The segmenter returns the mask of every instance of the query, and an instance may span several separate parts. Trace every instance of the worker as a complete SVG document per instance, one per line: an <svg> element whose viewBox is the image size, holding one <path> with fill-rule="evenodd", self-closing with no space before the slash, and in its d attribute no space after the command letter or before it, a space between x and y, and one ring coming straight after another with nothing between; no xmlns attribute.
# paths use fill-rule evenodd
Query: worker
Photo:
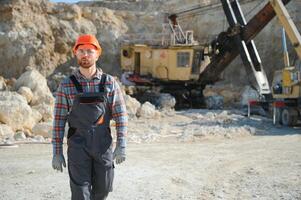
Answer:
<svg viewBox="0 0 301 200"><path fill-rule="evenodd" d="M56 170L63 171L63 166L66 167L63 151L63 140L66 121L69 126L67 137L67 143L68 169L70 181L71 195L72 200L104 200L112 190L114 174L114 158L117 165L121 163L126 159L125 147L126 149L127 119L126 108L120 87L113 77L104 73L101 69L96 67L96 62L102 52L102 48L94 35L87 34L79 36L73 48L73 52L76 56L79 67L71 76L64 79L60 84L56 93L52 142L53 146L53 152L52 167ZM116 123L116 146L113 152L110 124L112 118Z"/></svg>

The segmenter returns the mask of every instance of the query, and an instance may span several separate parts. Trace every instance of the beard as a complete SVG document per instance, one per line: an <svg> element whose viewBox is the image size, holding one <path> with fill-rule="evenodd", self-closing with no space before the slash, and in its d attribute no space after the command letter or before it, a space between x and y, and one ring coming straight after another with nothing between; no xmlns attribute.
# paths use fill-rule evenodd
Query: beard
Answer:
<svg viewBox="0 0 301 200"><path fill-rule="evenodd" d="M89 68L93 66L94 66L95 62L94 63L91 59L85 58L81 58L83 59L78 60L78 64L82 67L85 68Z"/></svg>

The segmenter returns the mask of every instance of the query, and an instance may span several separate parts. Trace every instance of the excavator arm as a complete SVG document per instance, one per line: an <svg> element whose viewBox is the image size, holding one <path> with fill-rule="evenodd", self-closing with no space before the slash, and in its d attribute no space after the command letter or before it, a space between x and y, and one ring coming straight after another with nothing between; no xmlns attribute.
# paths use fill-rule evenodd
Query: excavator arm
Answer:
<svg viewBox="0 0 301 200"><path fill-rule="evenodd" d="M204 85L213 83L219 80L220 75L226 68L236 57L239 53L241 56L247 72L253 72L255 76L259 92L269 98L271 97L271 93L266 76L263 70L260 59L255 46L253 39L273 18L276 14L270 2L265 5L247 24L244 18L237 0L221 0L223 7L225 13L230 27L227 31L219 34L216 40L212 41L211 43L214 48L214 52L211 56L211 62L206 67L199 77L199 82ZM283 4L284 5L290 2L290 0L282 0Z"/></svg>
<svg viewBox="0 0 301 200"><path fill-rule="evenodd" d="M287 10L281 0L270 0L270 3L274 9L274 10L276 13L280 22L284 28L292 44L296 51L299 58L301 59L301 37L299 32L295 24L289 14Z"/></svg>

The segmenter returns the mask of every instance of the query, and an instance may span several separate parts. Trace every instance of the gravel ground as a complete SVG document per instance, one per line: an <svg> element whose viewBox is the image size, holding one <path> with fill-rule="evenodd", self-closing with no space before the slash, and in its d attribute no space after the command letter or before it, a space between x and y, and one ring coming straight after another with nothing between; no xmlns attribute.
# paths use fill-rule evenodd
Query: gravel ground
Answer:
<svg viewBox="0 0 301 200"><path fill-rule="evenodd" d="M189 143L164 143L142 144L129 144L127 161L120 165L116 166L116 175L113 193L107 198L113 200L170 199L296 199L301 199L301 135L266 136L253 136L236 139L222 139ZM43 144L21 145L17 148L5 149L0 150L1 161L0 166L0 181L2 185L0 189L0 199L7 200L42 200L51 199L56 200L70 199L68 176L66 169L63 173L57 173L51 169L51 145Z"/></svg>
<svg viewBox="0 0 301 200"><path fill-rule="evenodd" d="M114 182L114 190L107 200L156 200L167 199L171 200L218 199L258 199L262 200L275 199L282 199L286 200L301 199L301 128L275 128L269 119L258 117L247 118L234 112L225 112L221 111L211 112L200 110L190 110L166 115L159 119L134 119L130 121L128 153L126 162L116 166L116 176ZM19 144L18 148L0 148L0 161L0 200L61 200L70 199L69 180L67 170L62 173L55 172L51 167L52 148L50 144Z"/></svg>

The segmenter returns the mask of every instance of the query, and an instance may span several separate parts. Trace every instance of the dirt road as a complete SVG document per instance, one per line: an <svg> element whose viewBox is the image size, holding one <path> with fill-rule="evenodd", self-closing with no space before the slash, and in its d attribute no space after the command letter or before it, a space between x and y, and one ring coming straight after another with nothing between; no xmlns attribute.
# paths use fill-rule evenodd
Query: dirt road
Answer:
<svg viewBox="0 0 301 200"><path fill-rule="evenodd" d="M116 177L114 185L114 192L110 194L109 200L127 200L192 199L301 199L301 134L291 134L290 135L264 136L251 136L233 139L220 139L189 143L183 143L179 142L173 143L129 144L127 161L123 164L116 167ZM70 199L68 176L66 169L63 173L55 173L51 167L51 145L22 145L18 148L6 149L0 149L0 181L2 185L0 189L0 200L61 200Z"/></svg>

